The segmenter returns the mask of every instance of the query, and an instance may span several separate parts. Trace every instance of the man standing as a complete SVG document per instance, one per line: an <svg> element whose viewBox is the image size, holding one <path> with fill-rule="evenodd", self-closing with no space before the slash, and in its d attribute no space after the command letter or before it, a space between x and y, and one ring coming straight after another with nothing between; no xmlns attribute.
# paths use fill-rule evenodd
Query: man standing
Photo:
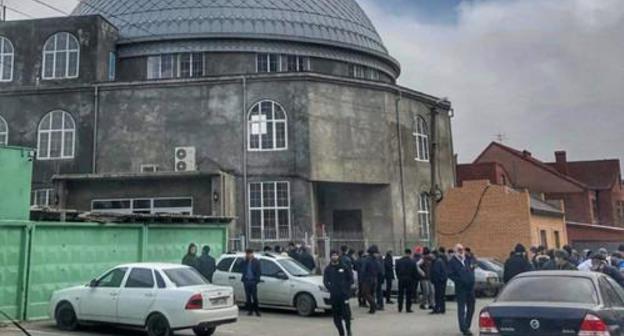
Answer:
<svg viewBox="0 0 624 336"><path fill-rule="evenodd" d="M416 264L412 258L412 252L410 249L406 249L403 257L396 262L396 273L398 281L398 312L402 313L404 301L407 314L408 313L412 313L412 300L414 295L414 291L418 277L417 268Z"/></svg>
<svg viewBox="0 0 624 336"><path fill-rule="evenodd" d="M351 287L354 283L353 274L350 268L340 262L340 257L337 251L330 251L330 263L325 269L323 279L324 285L330 293L330 298L332 309L334 323L340 336L345 336L345 327L347 336L351 336L351 313L348 305L351 292Z"/></svg>
<svg viewBox="0 0 624 336"><path fill-rule="evenodd" d="M374 255L379 253L377 246L373 245L368 250L368 255L364 259L361 265L361 271L357 273L361 281L362 289L362 293L369 306L369 314L374 314L376 311L376 305L374 297L378 281L378 277L380 272L378 263Z"/></svg>
<svg viewBox="0 0 624 336"><path fill-rule="evenodd" d="M420 284L423 297L423 301L421 303L420 308L424 310L427 309L434 309L434 298L433 287L431 281L431 270L433 261L433 257L428 247L424 247L422 259L418 263L424 274L424 275L420 280Z"/></svg>
<svg viewBox="0 0 624 336"><path fill-rule="evenodd" d="M241 280L244 286L246 298L246 308L250 317L254 312L259 318L260 314L258 305L257 286L261 279L261 269L260 262L255 258L253 250L247 248L245 259L242 265L242 272L243 272Z"/></svg>
<svg viewBox="0 0 624 336"><path fill-rule="evenodd" d="M600 253L591 256L591 271L603 273L609 276L614 280L621 286L624 287L624 276L615 268L609 265L604 255Z"/></svg>
<svg viewBox="0 0 624 336"><path fill-rule="evenodd" d="M377 310L384 311L384 304L383 285L386 277L385 274L384 260L379 251L374 255L377 263L378 272L377 285L375 290L377 306Z"/></svg>
<svg viewBox="0 0 624 336"><path fill-rule="evenodd" d="M394 274L394 260L392 251L388 251L384 259L384 268L385 278L386 290L385 294L386 298L386 304L393 304L392 299L391 301L392 287L393 281L395 277Z"/></svg>
<svg viewBox="0 0 624 336"><path fill-rule="evenodd" d="M211 248L207 245L202 248L202 254L198 260L198 269L199 273L211 283L213 282L213 275L216 269L216 262L214 258L210 254Z"/></svg>
<svg viewBox="0 0 624 336"><path fill-rule="evenodd" d="M473 259L467 257L464 248L461 244L457 244L453 256L449 262L449 277L455 282L456 297L458 308L458 321L460 330L465 336L469 336L473 335L470 330L475 307L475 280L474 269L475 267Z"/></svg>
<svg viewBox="0 0 624 336"><path fill-rule="evenodd" d="M522 273L532 271L533 268L527 257L525 247L521 244L517 244L514 250L514 254L509 257L505 263L504 270L504 283L507 283L516 276Z"/></svg>
<svg viewBox="0 0 624 336"><path fill-rule="evenodd" d="M363 274L363 265L365 260L364 251L360 250L358 253L358 258L354 261L353 266L355 272L356 270L358 277L357 276L358 283L357 294L359 307L363 308L367 307L366 300L363 291L363 285L362 281L363 277L362 272Z"/></svg>
<svg viewBox="0 0 624 336"><path fill-rule="evenodd" d="M435 306L433 312L430 314L445 314L446 309L445 298L446 289L448 277L447 264L445 260L440 256L438 250L433 252L434 259L431 270L431 282L433 283L435 296Z"/></svg>

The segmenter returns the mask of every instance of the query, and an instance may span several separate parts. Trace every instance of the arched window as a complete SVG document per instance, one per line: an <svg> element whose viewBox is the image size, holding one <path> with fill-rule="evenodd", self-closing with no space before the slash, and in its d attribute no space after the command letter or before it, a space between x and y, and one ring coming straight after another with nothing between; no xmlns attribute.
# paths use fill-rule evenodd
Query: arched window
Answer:
<svg viewBox="0 0 624 336"><path fill-rule="evenodd" d="M258 103L253 106L249 115L248 124L248 147L250 151L263 151L282 150L287 149L287 119L286 114L281 105L273 101L266 100Z"/></svg>
<svg viewBox="0 0 624 336"><path fill-rule="evenodd" d="M14 48L11 42L6 38L0 36L0 82L8 82L12 81L13 77L14 55Z"/></svg>
<svg viewBox="0 0 624 336"><path fill-rule="evenodd" d="M416 155L415 159L418 161L429 161L429 133L426 122L423 117L417 116L415 119L414 132L413 134L415 138L416 146Z"/></svg>
<svg viewBox="0 0 624 336"><path fill-rule="evenodd" d="M43 57L43 79L56 79L77 78L79 73L79 60L80 48L78 40L72 34L65 32L60 32L50 37L46 42L44 46Z"/></svg>
<svg viewBox="0 0 624 336"><path fill-rule="evenodd" d="M8 125L6 121L0 116L0 146L4 146L8 145Z"/></svg>
<svg viewBox="0 0 624 336"><path fill-rule="evenodd" d="M38 130L38 149L37 156L39 160L71 159L74 157L75 145L75 136L76 130L75 123L71 115L64 111L57 110L49 113L41 120Z"/></svg>
<svg viewBox="0 0 624 336"><path fill-rule="evenodd" d="M429 194L425 193L421 193L419 196L419 206L418 210L419 230L419 235L422 240L430 240L430 233L431 219L430 210L431 206Z"/></svg>

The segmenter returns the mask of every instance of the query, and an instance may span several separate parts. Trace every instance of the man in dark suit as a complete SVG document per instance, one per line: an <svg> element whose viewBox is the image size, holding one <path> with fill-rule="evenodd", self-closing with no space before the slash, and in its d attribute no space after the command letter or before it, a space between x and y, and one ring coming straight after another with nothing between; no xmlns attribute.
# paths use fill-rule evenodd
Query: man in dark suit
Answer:
<svg viewBox="0 0 624 336"><path fill-rule="evenodd" d="M405 249L405 254L401 259L397 260L395 268L398 281L398 309L399 313L402 312L404 301L407 314L412 312L412 300L414 295L414 291L418 278L417 267L416 263L412 258L412 251L409 249Z"/></svg>
<svg viewBox="0 0 624 336"><path fill-rule="evenodd" d="M254 312L259 318L260 314L258 305L257 286L261 279L261 269L260 262L254 256L254 251L250 249L247 249L245 259L242 265L242 276L241 280L244 286L246 297L246 308L250 317Z"/></svg>
<svg viewBox="0 0 624 336"><path fill-rule="evenodd" d="M449 278L455 282L456 297L458 308L458 321L460 330L465 336L469 336L473 335L470 330L475 308L475 277L474 273L475 265L475 261L467 255L465 249L461 244L457 244L453 256L449 261Z"/></svg>
<svg viewBox="0 0 624 336"><path fill-rule="evenodd" d="M435 306L433 312L430 314L444 314L446 310L445 297L446 288L448 276L447 268L447 264L445 260L440 256L439 251L433 251L432 255L435 257L432 264L431 273L431 281L434 287L435 300Z"/></svg>
<svg viewBox="0 0 624 336"><path fill-rule="evenodd" d="M351 296L351 287L354 283L353 274L351 268L340 261L340 257L337 251L330 251L330 264L325 268L323 280L324 285L330 293L330 298L334 322L340 336L345 336L345 326L347 336L351 336L351 312L349 306L349 299Z"/></svg>

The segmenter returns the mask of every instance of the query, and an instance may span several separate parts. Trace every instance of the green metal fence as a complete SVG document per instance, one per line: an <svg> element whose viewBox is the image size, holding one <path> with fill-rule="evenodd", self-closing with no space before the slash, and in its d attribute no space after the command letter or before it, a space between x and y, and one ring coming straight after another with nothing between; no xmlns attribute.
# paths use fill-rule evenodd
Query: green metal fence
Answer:
<svg viewBox="0 0 624 336"><path fill-rule="evenodd" d="M199 245L207 245L211 247L213 256L217 257L224 253L228 243L227 226L220 224L199 225L173 224L113 224L79 223L49 223L18 221L0 221L0 309L19 320L32 320L46 318L48 313L48 301L53 291L59 289L86 283L107 269L123 263L145 261L151 261L179 263L186 251L188 244L193 242Z"/></svg>

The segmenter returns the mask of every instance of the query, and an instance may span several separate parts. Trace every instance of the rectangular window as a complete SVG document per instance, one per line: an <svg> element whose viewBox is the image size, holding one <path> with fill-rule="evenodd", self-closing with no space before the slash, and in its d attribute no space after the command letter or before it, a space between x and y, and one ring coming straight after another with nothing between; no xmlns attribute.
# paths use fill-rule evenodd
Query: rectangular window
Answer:
<svg viewBox="0 0 624 336"><path fill-rule="evenodd" d="M374 81L380 80L380 73L378 70L370 68L368 68L367 71L367 78L371 80L376 80Z"/></svg>
<svg viewBox="0 0 624 336"><path fill-rule="evenodd" d="M363 78L367 77L365 76L366 70L365 72L365 67L360 65L354 64L352 64L351 67L351 76L355 78Z"/></svg>
<svg viewBox="0 0 624 336"><path fill-rule="evenodd" d="M546 230L540 230L540 245L544 246L547 250L548 248L548 243L547 234Z"/></svg>
<svg viewBox="0 0 624 336"><path fill-rule="evenodd" d="M554 231L555 247L558 249L562 248L561 247L560 235L559 231Z"/></svg>
<svg viewBox="0 0 624 336"><path fill-rule="evenodd" d="M266 73L277 72L281 71L281 55L277 54L257 54L257 73Z"/></svg>
<svg viewBox="0 0 624 336"><path fill-rule="evenodd" d="M160 74L161 66L161 57L159 56L150 56L148 59L148 65L147 78L150 79L157 79L161 78L161 72Z"/></svg>
<svg viewBox="0 0 624 336"><path fill-rule="evenodd" d="M302 56L291 55L287 56L287 71L290 72L302 72L309 71L309 59L310 58Z"/></svg>
<svg viewBox="0 0 624 336"><path fill-rule="evenodd" d="M116 72L116 67L117 57L115 53L110 51L109 55L108 64L108 79L109 81L113 81L115 80Z"/></svg>
<svg viewBox="0 0 624 336"><path fill-rule="evenodd" d="M250 217L249 233L251 240L258 241L283 241L290 240L291 236L290 213L290 191L288 182L255 182L249 184L249 219Z"/></svg>
<svg viewBox="0 0 624 336"><path fill-rule="evenodd" d="M186 197L180 198L148 198L122 199L92 200L92 212L127 214L174 214L193 215L193 202L192 198Z"/></svg>
<svg viewBox="0 0 624 336"><path fill-rule="evenodd" d="M180 54L168 54L156 56L149 56L147 65L148 69L147 74L148 79L160 79L183 78L194 78L204 76L204 53L182 53Z"/></svg>
<svg viewBox="0 0 624 336"><path fill-rule="evenodd" d="M55 193L54 189L41 189L32 191L32 199L31 206L35 208L43 208L50 207L54 202L54 197Z"/></svg>

